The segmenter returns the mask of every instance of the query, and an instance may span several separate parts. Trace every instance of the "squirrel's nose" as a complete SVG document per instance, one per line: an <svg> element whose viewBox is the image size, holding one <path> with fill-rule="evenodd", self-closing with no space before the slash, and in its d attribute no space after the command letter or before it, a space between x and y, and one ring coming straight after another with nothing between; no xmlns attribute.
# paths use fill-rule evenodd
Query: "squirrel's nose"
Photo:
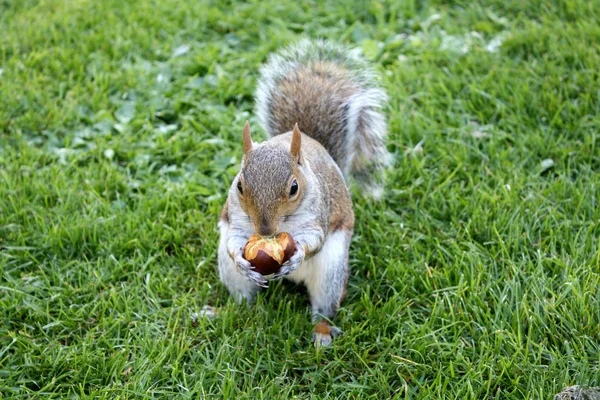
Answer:
<svg viewBox="0 0 600 400"><path fill-rule="evenodd" d="M273 226L269 221L264 220L263 219L258 227L258 234L262 236L266 236L269 237L274 235L277 231L278 227Z"/></svg>

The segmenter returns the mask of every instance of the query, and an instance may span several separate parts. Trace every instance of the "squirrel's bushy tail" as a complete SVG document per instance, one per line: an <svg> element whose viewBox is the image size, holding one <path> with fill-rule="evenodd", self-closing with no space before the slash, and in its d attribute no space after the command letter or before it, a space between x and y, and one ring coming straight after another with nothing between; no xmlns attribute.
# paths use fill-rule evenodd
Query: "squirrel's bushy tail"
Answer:
<svg viewBox="0 0 600 400"><path fill-rule="evenodd" d="M256 95L256 112L262 127L270 137L290 131L297 122L301 131L320 142L329 152L346 177L353 176L374 198L382 195L382 174L391 157L386 148L387 125L382 111L388 98L380 86L374 70L362 59L345 47L321 40L312 41L305 39L271 56L261 70Z"/></svg>

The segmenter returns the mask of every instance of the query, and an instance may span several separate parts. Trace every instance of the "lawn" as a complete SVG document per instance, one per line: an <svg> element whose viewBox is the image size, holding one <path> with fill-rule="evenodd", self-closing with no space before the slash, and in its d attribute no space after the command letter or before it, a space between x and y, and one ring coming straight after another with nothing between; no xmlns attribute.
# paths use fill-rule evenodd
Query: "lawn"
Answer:
<svg viewBox="0 0 600 400"><path fill-rule="evenodd" d="M550 399L566 385L600 386L600 8L595 0L388 1L331 1L35 0L0 0L0 398L284 398ZM358 48L377 66L389 95L389 149L395 156L382 202L372 202L353 189L357 221L352 247L348 297L334 322L345 332L329 349L316 350L310 342L311 325L307 297L288 284L272 284L251 308L234 305L218 278L216 260L218 215L240 161L242 123L250 118L256 137L263 137L253 113L253 93L259 68L270 52L303 36L329 38ZM223 307L221 318L210 321L191 318L205 303Z"/></svg>

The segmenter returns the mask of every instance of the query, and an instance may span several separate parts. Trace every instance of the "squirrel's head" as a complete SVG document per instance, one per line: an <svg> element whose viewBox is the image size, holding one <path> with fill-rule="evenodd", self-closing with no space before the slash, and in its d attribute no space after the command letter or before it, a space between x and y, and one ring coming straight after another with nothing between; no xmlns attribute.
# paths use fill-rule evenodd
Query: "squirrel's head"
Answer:
<svg viewBox="0 0 600 400"><path fill-rule="evenodd" d="M305 194L306 186L306 180L301 171L301 167L303 160L301 152L301 134L296 123L293 131L291 144L285 144L281 142L272 142L268 141L260 144L253 144L251 137L249 123L246 122L243 132L243 146L244 154L241 171L234 182L235 191L244 212L250 216L256 232L264 236L272 236L278 232L280 218L291 215L297 210Z"/></svg>

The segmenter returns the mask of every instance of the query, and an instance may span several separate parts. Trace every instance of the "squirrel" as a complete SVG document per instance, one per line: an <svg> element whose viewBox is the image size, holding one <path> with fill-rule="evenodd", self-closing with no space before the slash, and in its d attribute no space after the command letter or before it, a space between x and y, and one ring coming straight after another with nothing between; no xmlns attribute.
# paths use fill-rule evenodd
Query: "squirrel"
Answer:
<svg viewBox="0 0 600 400"><path fill-rule="evenodd" d="M349 275L349 249L355 221L351 197L347 184L351 178L361 185L361 190L378 199L382 194L382 175L390 159L385 142L387 128L383 110L387 103L387 95L380 86L377 75L368 63L345 47L326 41L305 39L270 56L261 69L256 92L256 114L262 128L268 135L268 141L257 143L252 142L249 122L243 128L243 154L240 171L233 181L219 219L220 242L218 249L218 268L220 280L239 303L252 301L261 287L267 287L267 278L255 271L242 254L250 235L272 236L280 232L289 232L297 244L294 254L270 280L285 278L305 285L309 293L314 324L313 341L320 345L329 345L341 331L330 324L346 294L346 287Z"/></svg>

